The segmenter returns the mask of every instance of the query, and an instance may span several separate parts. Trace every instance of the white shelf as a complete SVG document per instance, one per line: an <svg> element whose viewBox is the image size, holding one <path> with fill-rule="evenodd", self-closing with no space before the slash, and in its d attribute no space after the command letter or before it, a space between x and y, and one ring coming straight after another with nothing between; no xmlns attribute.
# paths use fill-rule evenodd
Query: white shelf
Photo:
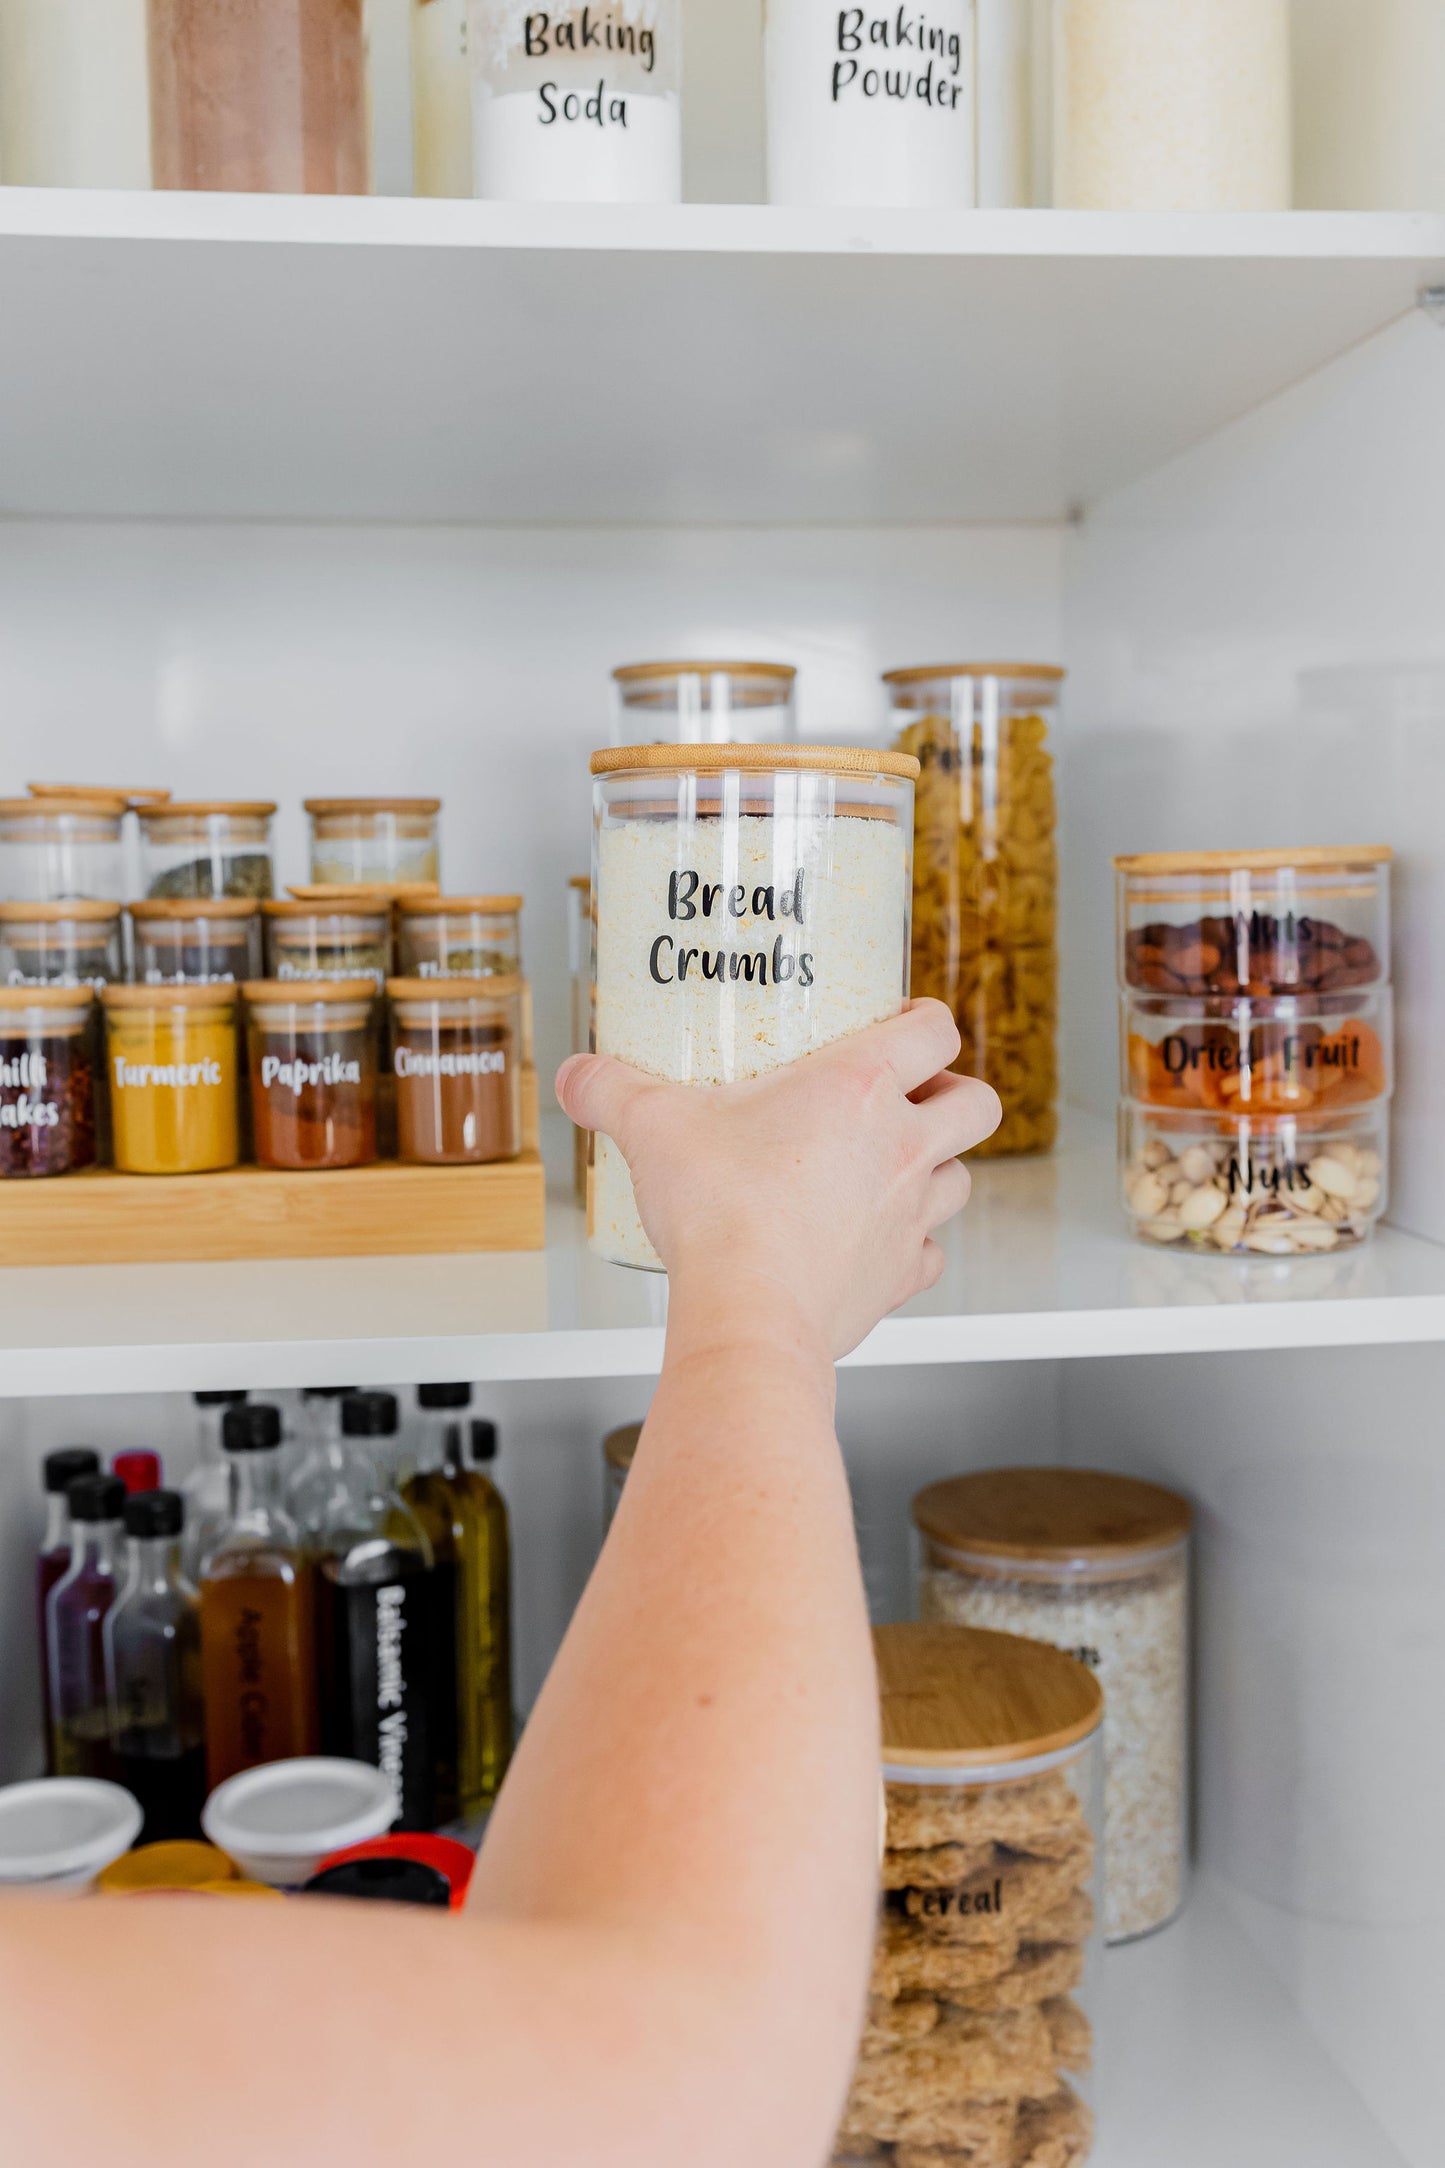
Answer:
<svg viewBox="0 0 1445 2168"><path fill-rule="evenodd" d="M13 514L588 522L980 521L1056 519L1154 467L1411 310L1421 285L1445 277L1445 218L1400 214L1155 215L798 210L764 206L520 206L382 199L261 198L0 189L0 511Z"/></svg>
<svg viewBox="0 0 1445 2168"><path fill-rule="evenodd" d="M602 1263L587 1253L580 1216L562 1191L553 1189L547 1251L493 1256L165 1266L21 1268L0 1271L0 1397L419 1381L446 1376L493 1382L655 1375L661 1361L666 1282ZM936 1290L881 1326L849 1361L864 1366L976 1363L1445 1340L1445 1249L1387 1227L1370 1246L1334 1258L1228 1260L1157 1252L1124 1236L1115 1213L1112 1126L1077 1117L1054 1159L980 1166L970 1213L947 1232L948 1274Z"/></svg>
<svg viewBox="0 0 1445 2168"><path fill-rule="evenodd" d="M1232 1919L1226 1898L1202 1879L1177 1923L1144 1942L1109 1952L1104 1959L1099 2018L1099 2140L1089 2168L1338 2168L1401 2168L1401 2154L1372 2117L1272 1972Z"/></svg>

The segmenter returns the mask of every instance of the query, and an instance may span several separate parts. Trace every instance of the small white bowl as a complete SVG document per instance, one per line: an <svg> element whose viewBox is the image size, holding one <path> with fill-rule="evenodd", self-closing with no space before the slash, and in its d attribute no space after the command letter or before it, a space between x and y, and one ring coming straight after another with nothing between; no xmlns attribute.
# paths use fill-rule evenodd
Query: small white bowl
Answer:
<svg viewBox="0 0 1445 2168"><path fill-rule="evenodd" d="M46 1778L0 1787L0 1889L77 1894L135 1843L143 1823L143 1809L131 1793L110 1781L85 1778Z"/></svg>
<svg viewBox="0 0 1445 2168"><path fill-rule="evenodd" d="M391 1779L369 1764L341 1758L303 1757L264 1764L229 1778L211 1794L201 1815L205 1837L231 1857L248 1878L284 1888L302 1885L331 1852L386 1834L398 1816L399 1805Z"/></svg>

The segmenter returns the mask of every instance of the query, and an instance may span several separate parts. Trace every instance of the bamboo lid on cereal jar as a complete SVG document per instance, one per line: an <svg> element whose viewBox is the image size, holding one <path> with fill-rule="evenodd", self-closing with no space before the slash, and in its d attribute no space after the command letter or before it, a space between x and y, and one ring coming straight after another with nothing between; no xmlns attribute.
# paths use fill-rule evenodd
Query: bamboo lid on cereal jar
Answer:
<svg viewBox="0 0 1445 2168"><path fill-rule="evenodd" d="M1123 1577L1146 1568L1188 1541L1193 1515L1189 1501L1162 1486L1105 1471L1059 1467L1016 1467L980 1471L932 1484L914 1496L910 1515L921 1536L946 1558L968 1565L970 1570L1006 1578Z"/></svg>
<svg viewBox="0 0 1445 2168"><path fill-rule="evenodd" d="M1066 1752L1088 1739L1102 1723L1105 1697L1096 1678L1081 1661L1045 1643L972 1627L935 1624L890 1624L873 1629L878 1678L884 1775L891 1782L907 1783L915 1773L975 1769L1026 1762Z"/></svg>

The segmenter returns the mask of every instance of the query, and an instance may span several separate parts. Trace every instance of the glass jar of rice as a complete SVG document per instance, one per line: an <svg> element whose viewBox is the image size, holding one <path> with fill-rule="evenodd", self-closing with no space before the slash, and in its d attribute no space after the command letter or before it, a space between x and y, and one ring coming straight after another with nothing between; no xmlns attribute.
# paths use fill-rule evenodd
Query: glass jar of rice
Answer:
<svg viewBox="0 0 1445 2168"><path fill-rule="evenodd" d="M657 745L594 753L594 1008L596 1049L660 1078L691 1085L715 1085L755 1077L899 1012L908 991L913 792L919 762L906 754L837 747ZM598 1137L589 1218L590 1247L612 1261L655 1270L662 1266L638 1216L626 1163L609 1139Z"/></svg>
<svg viewBox="0 0 1445 2168"><path fill-rule="evenodd" d="M1106 1936L1114 1943L1147 1933L1173 1919L1184 1898L1187 1848L1190 1504L1168 1489L1115 1474L1069 1468L1009 1468L983 1471L933 1484L916 1495L910 1510L920 1540L919 1609L922 1620L1000 1630L1051 1643L1083 1661L1097 1675L1106 1699Z"/></svg>

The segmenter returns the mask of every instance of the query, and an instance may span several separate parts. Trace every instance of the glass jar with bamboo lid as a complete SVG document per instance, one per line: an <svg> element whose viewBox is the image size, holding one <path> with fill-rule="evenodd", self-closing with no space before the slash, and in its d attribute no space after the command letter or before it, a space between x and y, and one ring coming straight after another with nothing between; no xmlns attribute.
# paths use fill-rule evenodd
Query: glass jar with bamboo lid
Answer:
<svg viewBox="0 0 1445 2168"><path fill-rule="evenodd" d="M397 900L398 975L420 978L514 976L521 972L520 917L523 899L515 894L434 897L412 894Z"/></svg>
<svg viewBox="0 0 1445 2168"><path fill-rule="evenodd" d="M261 954L261 923L259 902L245 897L209 896L141 900L131 905L135 981L144 984L240 984L259 973Z"/></svg>
<svg viewBox="0 0 1445 2168"><path fill-rule="evenodd" d="M1147 1933L1172 1919L1183 1901L1187 1863L1190 1503L1171 1490L1119 1474L1076 1468L1020 1467L980 1471L930 1485L914 1497L911 1511L919 1547L919 1611L925 1620L1021 1633L1066 1650L1096 1673L1105 1696L1107 1927L1111 1942Z"/></svg>
<svg viewBox="0 0 1445 2168"><path fill-rule="evenodd" d="M904 669L887 674L897 746L921 760L915 819L912 994L941 999L953 1012L964 1043L957 1068L992 1084L1003 1103L1001 1127L975 1151L980 1157L1050 1151L1057 1131L1057 868L1054 763L1048 740L1064 673L1051 665L961 664Z"/></svg>
<svg viewBox="0 0 1445 2168"><path fill-rule="evenodd" d="M229 983L107 986L102 993L107 1029L107 1064L115 1164L118 1171L141 1174L192 1174L235 1166L240 1153L240 1093L238 1023L239 988Z"/></svg>
<svg viewBox="0 0 1445 2168"><path fill-rule="evenodd" d="M656 745L594 753L594 1008L596 1048L658 1077L692 1085L715 1085L759 1075L898 1012L907 996L912 800L918 763L906 754L845 747ZM606 1137L596 1141L590 1220L591 1247L611 1260L657 1270L661 1263L641 1224L625 1162Z"/></svg>
<svg viewBox="0 0 1445 2168"><path fill-rule="evenodd" d="M1092 2144L1093 1993L1096 1977L1103 1695L1087 1667L1056 1649L1009 1634L927 1623L876 1628L886 1826L882 1866L883 1895L864 2036L834 2153L837 2161L919 2160L1044 2164L1081 2168Z"/></svg>
<svg viewBox="0 0 1445 2168"><path fill-rule="evenodd" d="M391 798L312 798L303 802L310 828L310 876L313 884L439 882L439 832L440 798L395 797Z"/></svg>
<svg viewBox="0 0 1445 2168"><path fill-rule="evenodd" d="M142 881L147 899L221 897L259 900L272 895L274 887L271 824L278 807L271 801L171 801L140 806Z"/></svg>
<svg viewBox="0 0 1445 2168"><path fill-rule="evenodd" d="M61 793L0 801L0 900L27 901L107 900L126 893L122 826L128 804L120 794Z"/></svg>
<svg viewBox="0 0 1445 2168"><path fill-rule="evenodd" d="M569 878L567 899L570 990L570 1052L575 1053L591 1051L591 972L592 924L590 875L584 874ZM590 1152L590 1133L574 1125L574 1191L578 1204L585 1206Z"/></svg>
<svg viewBox="0 0 1445 2168"><path fill-rule="evenodd" d="M652 741L684 744L793 743L798 735L794 699L796 671L792 665L762 662L697 660L648 662L621 666L613 672L613 742L618 745Z"/></svg>

